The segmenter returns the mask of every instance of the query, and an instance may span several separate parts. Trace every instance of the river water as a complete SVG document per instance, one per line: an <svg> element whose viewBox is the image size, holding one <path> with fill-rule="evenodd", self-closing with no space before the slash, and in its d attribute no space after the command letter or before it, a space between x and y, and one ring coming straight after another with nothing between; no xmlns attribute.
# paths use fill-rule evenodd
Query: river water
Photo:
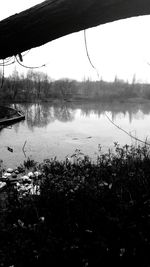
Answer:
<svg viewBox="0 0 150 267"><path fill-rule="evenodd" d="M144 141L150 139L150 103L126 103L122 102L104 103L95 103L81 102L75 103L54 101L56 102L33 104L16 104L16 107L22 110L25 114L27 120L14 124L13 126L5 128L0 131L0 157L3 161L5 166L13 167L17 166L29 157L39 162L46 158L51 158L57 156L58 159L64 159L66 156L69 157L74 153L76 149L80 149L84 154L88 154L91 158L95 159L97 153L99 143L102 147L102 151L106 151L114 146L114 142L117 142L122 145L129 144L138 144L129 134ZM8 147L12 148L13 152L8 151ZM124 132L125 130L129 135ZM117 128L114 124L118 126Z"/></svg>

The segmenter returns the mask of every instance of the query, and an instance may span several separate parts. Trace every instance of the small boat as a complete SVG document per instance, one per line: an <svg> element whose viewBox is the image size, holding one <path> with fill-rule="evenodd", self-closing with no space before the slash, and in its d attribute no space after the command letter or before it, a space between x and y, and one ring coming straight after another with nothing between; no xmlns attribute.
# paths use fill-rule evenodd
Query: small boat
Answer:
<svg viewBox="0 0 150 267"><path fill-rule="evenodd" d="M14 123L18 122L25 119L25 115L20 111L10 108L5 107L4 108L8 110L6 111L10 111L13 112L12 117L6 117L2 119L0 119L0 126L10 125Z"/></svg>

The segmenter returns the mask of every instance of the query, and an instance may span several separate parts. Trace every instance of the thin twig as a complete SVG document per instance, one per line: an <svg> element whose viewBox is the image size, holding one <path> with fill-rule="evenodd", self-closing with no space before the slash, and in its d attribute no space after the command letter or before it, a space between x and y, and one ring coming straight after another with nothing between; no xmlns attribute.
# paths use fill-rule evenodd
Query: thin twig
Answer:
<svg viewBox="0 0 150 267"><path fill-rule="evenodd" d="M110 122L117 128L122 131L130 137L137 141L146 144L144 145L149 145L150 147L150 143L149 143L138 138L132 135L128 132L113 122L107 114L105 112L105 115Z"/></svg>
<svg viewBox="0 0 150 267"><path fill-rule="evenodd" d="M18 60L17 56L15 56L17 63L23 67L29 69L36 69L41 68L46 66L46 64L44 64L40 66L34 66L36 67L31 66L27 66L23 64Z"/></svg>
<svg viewBox="0 0 150 267"><path fill-rule="evenodd" d="M100 76L99 73L97 69L92 62L88 51L87 41L86 34L86 30L84 30L84 40L86 52L89 62L93 69L96 71L98 78L99 80Z"/></svg>
<svg viewBox="0 0 150 267"><path fill-rule="evenodd" d="M26 156L26 155L25 151L26 153L25 148L27 141L27 139L24 143L23 148L22 146L22 151L23 151L25 158Z"/></svg>

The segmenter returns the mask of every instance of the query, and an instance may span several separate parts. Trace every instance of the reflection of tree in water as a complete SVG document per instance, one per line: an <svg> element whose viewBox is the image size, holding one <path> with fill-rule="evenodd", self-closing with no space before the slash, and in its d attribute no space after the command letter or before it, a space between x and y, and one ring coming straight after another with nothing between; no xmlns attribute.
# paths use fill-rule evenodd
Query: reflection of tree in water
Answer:
<svg viewBox="0 0 150 267"><path fill-rule="evenodd" d="M130 124L134 118L140 118L142 112L144 115L148 114L146 115L150 114L150 103L141 103L123 102L118 101L114 102L102 102L104 103L99 102L95 102L87 103L89 102L79 104L78 107L79 108L81 109L82 113L82 115L89 116L92 112L100 117L105 112L111 112L112 116L112 120L115 121L118 115L121 114L125 117L127 113L129 116L129 118Z"/></svg>
<svg viewBox="0 0 150 267"><path fill-rule="evenodd" d="M24 104L19 105L21 110L24 112L26 119L27 124L30 129L33 130L34 127L44 127L49 123L53 122L54 120L53 113L51 111L51 107L49 105L39 104L41 103L38 103L34 104Z"/></svg>
<svg viewBox="0 0 150 267"><path fill-rule="evenodd" d="M54 107L54 115L55 119L60 120L58 121L64 122L73 121L74 117L75 111L74 112L71 108L64 104L63 104L59 107Z"/></svg>
<svg viewBox="0 0 150 267"><path fill-rule="evenodd" d="M27 104L17 104L17 108L23 111L26 117L26 121L28 126L32 131L34 127L44 127L53 122L57 119L57 120L65 122L70 121L72 121L74 118L73 111L64 104L59 105L61 104L45 103L39 103L31 104L25 103Z"/></svg>
<svg viewBox="0 0 150 267"><path fill-rule="evenodd" d="M150 103L135 103L115 102L82 102L63 102L59 101L57 102L34 103L17 104L16 107L24 112L26 117L26 121L28 126L32 131L34 127L44 127L56 120L63 122L66 122L74 120L76 110L79 109L81 110L81 114L85 116L90 116L91 112L99 116L107 112L111 112L111 118L114 122L117 117L120 114L124 116L128 114L130 123L135 117L137 120L137 116L141 115L140 111L144 114L150 114ZM17 123L15 126L16 132L19 127ZM23 121L19 123L24 123Z"/></svg>

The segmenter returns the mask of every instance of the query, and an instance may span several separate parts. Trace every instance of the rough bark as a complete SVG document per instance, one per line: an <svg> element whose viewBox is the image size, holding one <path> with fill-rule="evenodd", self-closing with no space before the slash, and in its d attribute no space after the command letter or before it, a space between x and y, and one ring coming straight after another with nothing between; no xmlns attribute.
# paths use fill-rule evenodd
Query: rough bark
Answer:
<svg viewBox="0 0 150 267"><path fill-rule="evenodd" d="M31 48L36 47L53 40L68 34L92 27L117 20L134 16L150 14L150 0L48 0L18 14L16 14L0 22L0 59L15 55Z"/></svg>

